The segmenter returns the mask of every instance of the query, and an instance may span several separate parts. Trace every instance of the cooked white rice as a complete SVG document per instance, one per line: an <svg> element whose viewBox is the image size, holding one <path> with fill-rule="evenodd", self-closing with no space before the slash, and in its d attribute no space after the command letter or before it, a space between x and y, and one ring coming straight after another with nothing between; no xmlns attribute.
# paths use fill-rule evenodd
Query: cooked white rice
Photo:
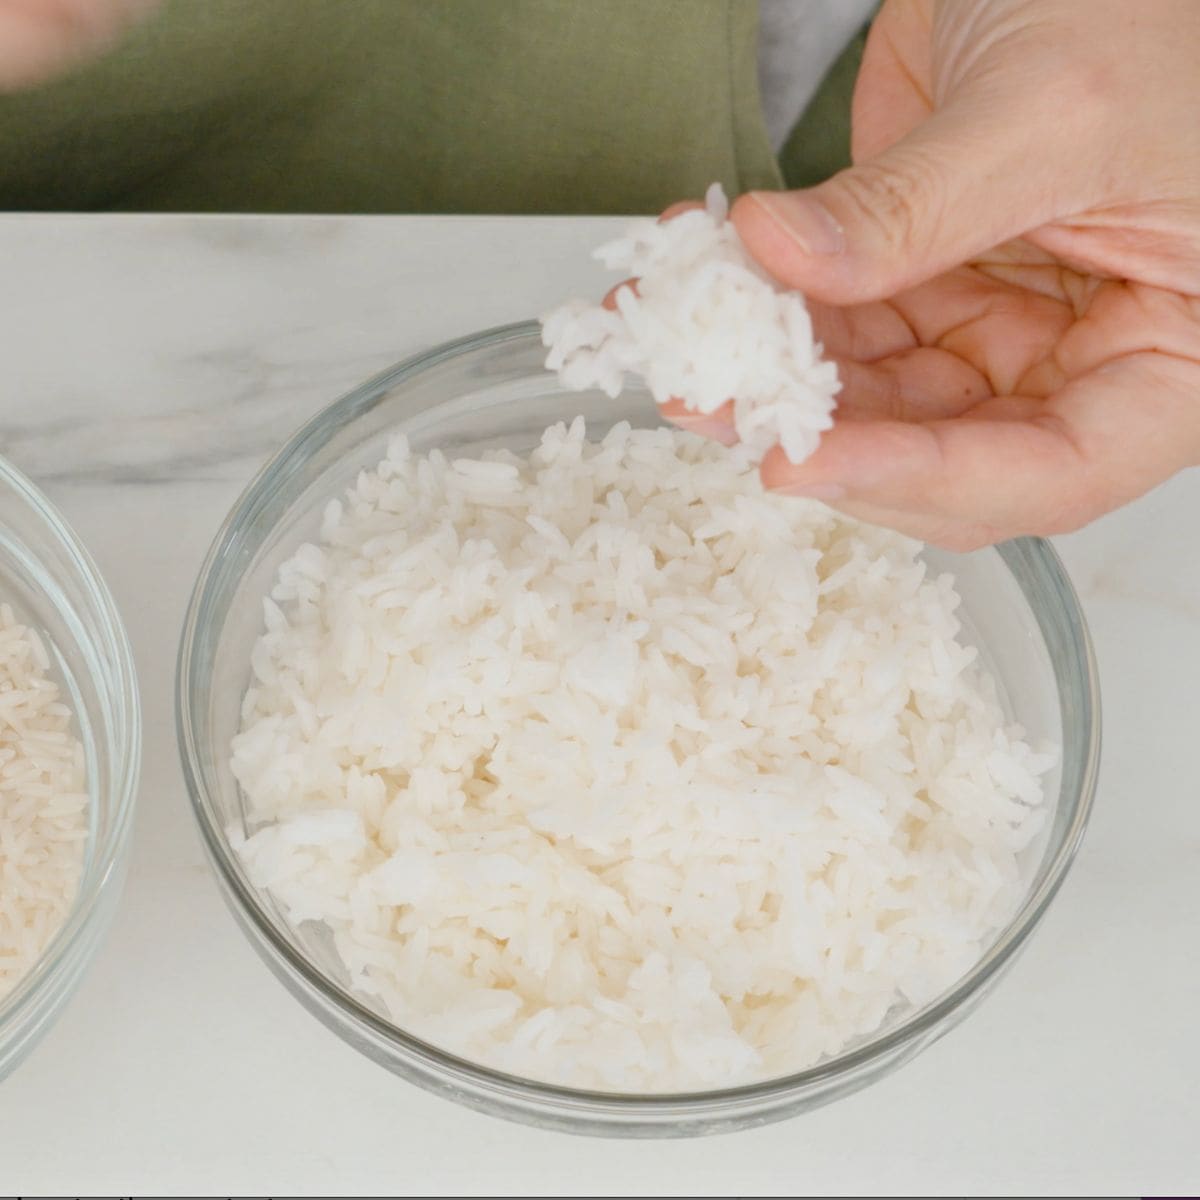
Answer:
<svg viewBox="0 0 1200 1200"><path fill-rule="evenodd" d="M9 605L0 604L0 999L7 995L35 964L69 912L77 891L87 832L87 797L84 790L84 750L71 730L72 714L49 675L50 661L37 632L18 623Z"/></svg>
<svg viewBox="0 0 1200 1200"><path fill-rule="evenodd" d="M835 363L825 360L802 295L782 289L748 254L727 214L727 203L719 185L712 185L705 209L687 212L667 222L644 219L632 222L623 236L595 251L606 267L637 278L637 287L618 290L615 311L578 299L543 317L543 342L550 348L546 363L570 389L600 388L615 397L629 374L643 379L659 404L675 397L697 413L712 413L733 398L733 422L740 440L756 460L778 442L792 462L802 461L816 449L821 433L830 427L839 383Z"/></svg>
<svg viewBox="0 0 1200 1200"><path fill-rule="evenodd" d="M530 1077L603 1089L667 1091L726 1085L807 1067L879 1027L891 1010L933 998L975 961L1023 892L1019 854L1041 825L1041 775L1052 763L1005 722L992 687L959 639L953 580L928 577L914 541L848 520L815 503L765 495L747 458L683 433L618 426L594 445L579 422L551 429L528 459L497 451L475 462L411 455L403 438L325 514L320 543L304 545L280 568L251 660L253 678L231 754L254 834L231 831L253 883L268 890L294 923L324 922L354 986L377 1000L397 1025L471 1059Z"/></svg>

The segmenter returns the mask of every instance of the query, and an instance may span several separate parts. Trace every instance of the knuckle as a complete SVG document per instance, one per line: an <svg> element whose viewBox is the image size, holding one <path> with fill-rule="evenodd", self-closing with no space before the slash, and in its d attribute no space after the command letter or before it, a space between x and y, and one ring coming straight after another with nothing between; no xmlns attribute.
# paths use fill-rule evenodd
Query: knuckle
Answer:
<svg viewBox="0 0 1200 1200"><path fill-rule="evenodd" d="M844 173L839 181L842 201L854 222L872 232L886 251L901 253L916 248L921 230L927 227L931 216L935 214L940 190L935 172L914 155L885 163L865 163Z"/></svg>

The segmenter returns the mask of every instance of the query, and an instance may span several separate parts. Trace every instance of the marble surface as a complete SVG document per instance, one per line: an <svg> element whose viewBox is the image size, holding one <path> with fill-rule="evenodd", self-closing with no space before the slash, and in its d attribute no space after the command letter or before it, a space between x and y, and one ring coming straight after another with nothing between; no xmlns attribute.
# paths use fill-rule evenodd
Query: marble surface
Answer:
<svg viewBox="0 0 1200 1200"><path fill-rule="evenodd" d="M1059 545L1085 602L1100 659L1106 711L1105 760L1093 825L1077 864L1038 936L993 997L959 1029L887 1081L811 1115L760 1130L689 1143L604 1143L525 1129L463 1110L392 1077L317 1025L263 968L223 907L194 830L175 751L172 709L174 657L181 618L197 567L217 526L248 477L297 424L356 382L415 350L482 327L530 316L564 295L602 284L585 253L607 227L603 221L539 219L136 217L0 217L0 449L43 485L93 551L119 602L134 643L145 711L145 758L131 874L116 925L81 990L33 1057L0 1087L0 1190L13 1193L170 1194L847 1194L1195 1194L1200 1177L1196 1132L1200 1106L1200 807L1194 686L1200 654L1200 474L1194 473Z"/></svg>

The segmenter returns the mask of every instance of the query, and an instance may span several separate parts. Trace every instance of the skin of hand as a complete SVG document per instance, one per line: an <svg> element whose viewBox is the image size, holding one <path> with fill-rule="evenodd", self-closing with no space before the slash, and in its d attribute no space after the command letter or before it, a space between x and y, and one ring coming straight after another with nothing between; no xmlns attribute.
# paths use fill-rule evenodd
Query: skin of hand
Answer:
<svg viewBox="0 0 1200 1200"><path fill-rule="evenodd" d="M159 0L0 0L0 92L12 91L42 83L79 62L95 56L111 46L125 29L157 7Z"/></svg>
<svg viewBox="0 0 1200 1200"><path fill-rule="evenodd" d="M750 193L738 199L731 215L749 251L780 280L809 296L815 328L844 380L835 423L809 461L793 466L776 447L761 465L765 485L777 491L817 497L847 513L952 549L968 550L1019 535L1070 532L1200 460L1200 8L1196 0L887 0L871 30L853 100L853 167L804 192ZM663 412L690 428L728 441L729 425L670 404Z"/></svg>

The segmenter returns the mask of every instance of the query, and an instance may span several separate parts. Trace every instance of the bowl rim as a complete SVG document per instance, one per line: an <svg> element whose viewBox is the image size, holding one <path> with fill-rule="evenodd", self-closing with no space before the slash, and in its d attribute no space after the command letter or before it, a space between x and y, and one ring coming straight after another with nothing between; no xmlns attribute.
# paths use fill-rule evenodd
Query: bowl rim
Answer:
<svg viewBox="0 0 1200 1200"><path fill-rule="evenodd" d="M632 1093L575 1088L507 1073L450 1053L391 1024L319 970L278 933L256 893L240 876L223 832L208 809L201 759L195 740L191 694L199 625L216 569L229 543L261 504L280 473L296 470L320 448L327 436L371 408L397 385L451 359L541 337L537 321L522 321L462 336L409 356L343 394L304 423L251 479L225 517L202 563L187 608L178 650L176 678L176 729L180 757L189 797L205 847L236 915L251 924L258 941L325 1002L417 1066L476 1089L526 1103L553 1103L591 1115L617 1107L632 1118L704 1112L718 1105L781 1101L802 1091L822 1090L932 1033L977 994L985 983L1014 958L1040 921L1061 886L1085 834L1095 795L1101 747L1101 713L1097 663L1084 612L1059 556L1044 538L1018 538L1019 556L1030 561L1061 600L1067 613L1073 653L1084 683L1081 722L1085 729L1083 768L1071 822L1038 887L1032 890L989 950L949 990L882 1033L846 1052L801 1071L734 1087L682 1092ZM1006 569L1012 569L1000 548Z"/></svg>
<svg viewBox="0 0 1200 1200"><path fill-rule="evenodd" d="M0 487L7 487L31 510L61 550L95 602L105 643L102 648L112 664L111 690L123 700L118 728L125 736L111 746L115 766L108 779L97 779L88 790L111 786L115 814L103 837L91 843L93 858L82 878L69 912L32 967L0 1002L0 1036L74 953L114 875L132 828L141 770L142 736L140 693L131 645L113 595L89 551L59 510L30 478L0 455Z"/></svg>

